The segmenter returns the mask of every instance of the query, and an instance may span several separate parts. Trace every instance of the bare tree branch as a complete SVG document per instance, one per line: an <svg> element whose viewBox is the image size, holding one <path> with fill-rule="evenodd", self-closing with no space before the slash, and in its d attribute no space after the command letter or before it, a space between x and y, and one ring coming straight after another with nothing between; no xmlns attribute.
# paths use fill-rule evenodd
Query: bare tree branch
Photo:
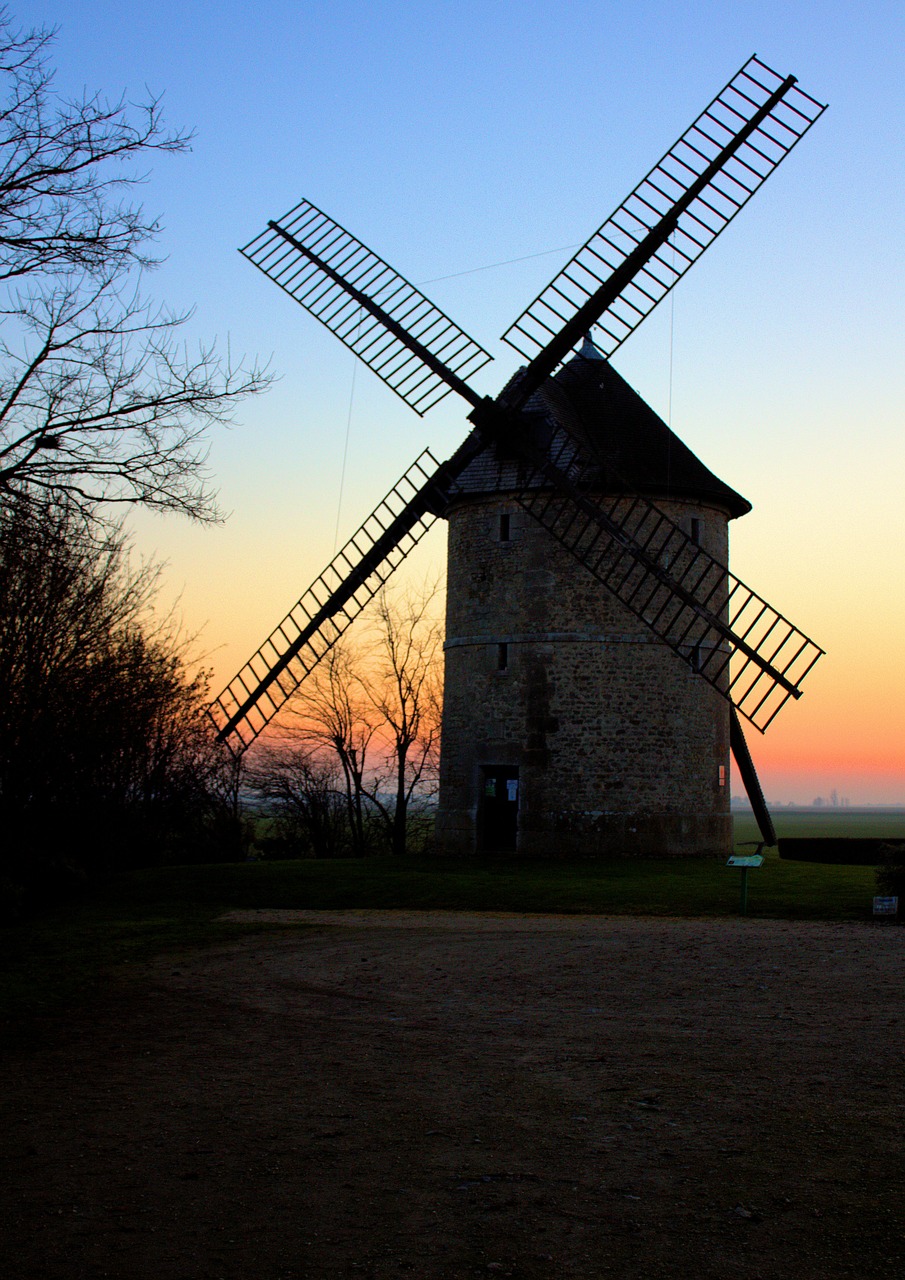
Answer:
<svg viewBox="0 0 905 1280"><path fill-rule="evenodd" d="M442 687L442 627L435 611L440 584L436 582L394 593L383 587L376 600L375 637L372 649L373 673L362 682L366 693L381 719L387 742L385 757L393 787L393 805L380 805L389 823L391 850L398 855L406 851L409 808L415 795L433 793L438 775Z"/></svg>
<svg viewBox="0 0 905 1280"><path fill-rule="evenodd" d="M266 368L218 355L212 345L191 351L180 340L180 329L191 317L151 306L137 291L142 271L155 263L149 247L160 230L158 222L122 200L119 193L143 180L132 164L155 152L184 152L189 138L163 130L159 98L141 104L107 103L97 94L72 103L56 96L47 58L54 32L14 30L7 9L0 9L0 82L7 92L0 108L0 286L5 282L5 301L0 294L0 501L28 497L78 505L85 513L107 503L131 503L180 512L204 521L220 518L206 469L208 429L229 421L240 400L263 390L271 380Z"/></svg>
<svg viewBox="0 0 905 1280"><path fill-rule="evenodd" d="M290 712L275 735L255 750L252 783L258 794L285 810L312 815L325 812L328 777L333 776L332 795L344 801L350 845L357 854L367 852L373 844L370 834L376 820L384 846L394 853L404 854L409 846L414 801L427 801L435 792L438 777L442 684L442 630L436 608L439 589L436 583L398 593L380 592L367 631L354 647L346 638L335 645L290 700Z"/></svg>
<svg viewBox="0 0 905 1280"><path fill-rule="evenodd" d="M184 318L153 309L136 295L123 296L116 277L86 285L84 279L59 281L49 290L18 295L0 315L0 491L41 493L56 500L65 495L82 503L127 502L180 511L200 519L216 519L217 509L207 486L205 437L210 426L228 421L235 403L267 386L268 374L257 367L243 368L203 347L194 354L179 346L174 332Z"/></svg>
<svg viewBox="0 0 905 1280"><path fill-rule="evenodd" d="M151 151L185 152L191 135L167 132L163 127L160 99L152 97L142 104L129 104L122 98L110 103L98 93L73 101L60 98L53 89L54 74L47 58L55 33L44 29L16 31L6 8L0 9L0 76L8 88L0 112L0 280L77 268L107 274L112 263L124 268L155 262L145 247L161 230L157 219L148 219L141 208L119 199L119 193L143 181L144 174L129 167L134 160L144 162Z"/></svg>

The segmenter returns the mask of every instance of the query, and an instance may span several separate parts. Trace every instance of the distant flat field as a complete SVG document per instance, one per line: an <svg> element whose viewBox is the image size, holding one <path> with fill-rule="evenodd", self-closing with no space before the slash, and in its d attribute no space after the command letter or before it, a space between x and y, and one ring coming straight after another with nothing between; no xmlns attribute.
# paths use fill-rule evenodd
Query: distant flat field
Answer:
<svg viewBox="0 0 905 1280"><path fill-rule="evenodd" d="M789 808L778 806L769 808L778 837L814 837L818 836L880 838L888 837L905 839L905 808ZM754 816L748 811L733 810L734 839L737 843L759 839Z"/></svg>

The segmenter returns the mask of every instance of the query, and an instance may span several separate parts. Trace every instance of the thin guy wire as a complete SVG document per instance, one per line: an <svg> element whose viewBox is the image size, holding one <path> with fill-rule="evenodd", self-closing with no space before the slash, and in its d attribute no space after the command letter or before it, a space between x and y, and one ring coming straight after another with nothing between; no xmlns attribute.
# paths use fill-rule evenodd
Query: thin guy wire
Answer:
<svg viewBox="0 0 905 1280"><path fill-rule="evenodd" d="M337 549L347 463L354 399L354 395L358 362L358 357L353 355L353 363L349 402L339 490L333 549L333 555L335 556ZM356 333L356 341L361 327L361 318L360 316Z"/></svg>
<svg viewBox="0 0 905 1280"><path fill-rule="evenodd" d="M565 246L498 262L442 276L423 280L418 282L418 286L444 281L497 268L502 266L515 264L553 254L565 252L579 248L579 243Z"/></svg>

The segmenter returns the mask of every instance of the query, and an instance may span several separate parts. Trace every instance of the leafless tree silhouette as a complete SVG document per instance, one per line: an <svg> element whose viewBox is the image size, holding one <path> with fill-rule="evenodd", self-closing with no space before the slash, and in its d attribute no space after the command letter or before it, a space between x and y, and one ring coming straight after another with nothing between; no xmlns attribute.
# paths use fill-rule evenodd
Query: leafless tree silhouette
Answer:
<svg viewBox="0 0 905 1280"><path fill-rule="evenodd" d="M5 91L0 107L0 500L30 495L77 504L86 514L95 515L98 503L132 503L178 511L203 521L219 517L206 472L207 429L230 418L238 401L265 388L270 376L258 366L235 362L208 346L191 352L179 337L187 317L149 303L139 291L143 275L157 261L152 250L161 226L127 197L144 176L139 166L157 152L178 153L188 149L189 135L166 131L156 97L137 105L92 94L71 102L56 94L49 58L52 30L16 31L7 9L0 9L0 75Z"/></svg>

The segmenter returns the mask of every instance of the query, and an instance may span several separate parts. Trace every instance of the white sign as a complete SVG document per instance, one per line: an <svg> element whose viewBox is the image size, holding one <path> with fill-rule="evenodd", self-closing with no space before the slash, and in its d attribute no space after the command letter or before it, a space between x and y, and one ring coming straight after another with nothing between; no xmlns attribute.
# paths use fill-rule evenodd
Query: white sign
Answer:
<svg viewBox="0 0 905 1280"><path fill-rule="evenodd" d="M898 912L898 896L875 896L873 899L873 916L895 916Z"/></svg>

